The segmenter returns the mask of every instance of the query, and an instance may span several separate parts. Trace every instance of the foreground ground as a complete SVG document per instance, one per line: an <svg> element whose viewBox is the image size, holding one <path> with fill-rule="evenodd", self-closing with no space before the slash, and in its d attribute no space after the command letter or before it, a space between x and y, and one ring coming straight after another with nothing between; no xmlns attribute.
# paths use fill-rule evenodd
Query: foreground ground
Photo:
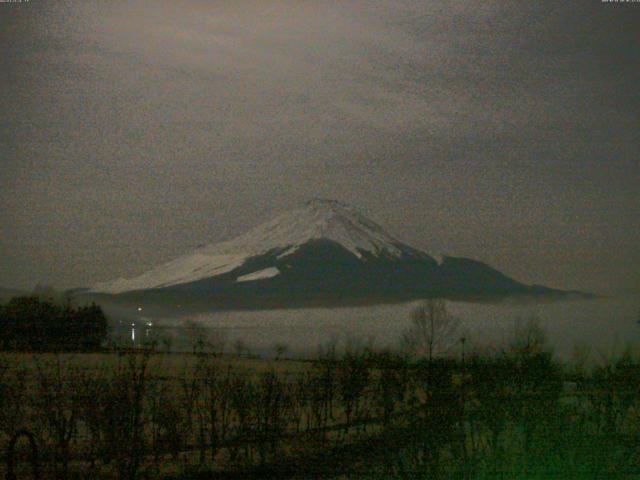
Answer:
<svg viewBox="0 0 640 480"><path fill-rule="evenodd" d="M518 341L497 355L467 355L466 359L412 360L393 353L354 349L340 356L329 348L314 361L271 360L219 355L197 348L190 354L160 353L156 351L124 351L95 354L4 354L0 359L0 422L4 472L13 469L24 478L35 465L42 478L541 478L637 478L640 473L640 363L631 354L588 368L579 361L565 365L556 364L542 343ZM35 462L28 447L28 436L34 439L38 456ZM25 431L12 450L11 438L20 430Z"/></svg>

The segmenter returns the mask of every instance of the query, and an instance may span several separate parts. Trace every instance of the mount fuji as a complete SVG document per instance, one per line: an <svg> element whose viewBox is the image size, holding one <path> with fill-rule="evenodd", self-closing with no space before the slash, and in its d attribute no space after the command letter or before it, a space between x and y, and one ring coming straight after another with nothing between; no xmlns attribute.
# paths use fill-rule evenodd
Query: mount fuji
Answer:
<svg viewBox="0 0 640 480"><path fill-rule="evenodd" d="M439 262L424 252L405 244L348 205L334 200L315 199L295 210L283 214L234 239L201 247L190 253L133 278L100 283L84 291L82 295L117 303L190 309L260 309L350 305L400 302L427 297L475 297L490 298L511 295L551 295L565 292L535 285L529 286L514 280L481 262L465 258L443 257Z"/></svg>

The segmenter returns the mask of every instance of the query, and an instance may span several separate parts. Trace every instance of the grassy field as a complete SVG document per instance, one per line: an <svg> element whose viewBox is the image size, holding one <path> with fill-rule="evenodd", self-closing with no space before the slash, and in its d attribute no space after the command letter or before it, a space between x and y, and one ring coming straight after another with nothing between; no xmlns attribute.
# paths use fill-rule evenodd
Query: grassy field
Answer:
<svg viewBox="0 0 640 480"><path fill-rule="evenodd" d="M630 354L590 367L580 361L564 365L557 363L542 342L518 341L501 353L490 355L469 354L466 359L414 359L394 353L354 349L340 356L330 349L313 361L253 358L215 354L196 347L190 354L161 353L152 349L75 354L47 354L7 353L0 355L0 446L5 474L11 463L24 479L33 465L26 436L32 436L37 448L40 478L523 478L638 478L640 471L640 362ZM19 430L26 430L11 454L10 441Z"/></svg>

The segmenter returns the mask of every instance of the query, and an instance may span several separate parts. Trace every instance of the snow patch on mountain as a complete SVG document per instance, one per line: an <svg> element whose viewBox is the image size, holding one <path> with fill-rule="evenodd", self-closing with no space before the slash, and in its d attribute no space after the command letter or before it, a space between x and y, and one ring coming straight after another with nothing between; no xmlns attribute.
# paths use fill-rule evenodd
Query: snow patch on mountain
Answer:
<svg viewBox="0 0 640 480"><path fill-rule="evenodd" d="M252 281L270 278L274 277L280 274L279 268L274 267L270 267L259 271L244 275L238 277L236 282L243 282Z"/></svg>
<svg viewBox="0 0 640 480"><path fill-rule="evenodd" d="M244 255L209 255L199 253L181 257L151 270L139 276L129 279L122 278L117 280L96 284L91 290L95 292L114 294L130 291L166 287L195 281L229 272L242 265L248 257Z"/></svg>

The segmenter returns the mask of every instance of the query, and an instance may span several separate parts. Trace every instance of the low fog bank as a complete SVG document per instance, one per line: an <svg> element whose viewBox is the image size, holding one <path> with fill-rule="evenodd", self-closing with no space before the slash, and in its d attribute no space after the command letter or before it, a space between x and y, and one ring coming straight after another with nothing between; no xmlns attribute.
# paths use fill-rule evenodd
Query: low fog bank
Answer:
<svg viewBox="0 0 640 480"><path fill-rule="evenodd" d="M378 348L402 348L401 340L411 323L411 313L420 302L412 302L407 304L335 309L310 309L251 312L221 312L196 315L179 319L149 318L139 313L137 321L141 326L151 321L159 337L170 337L174 349L189 348L184 326L190 323L202 327L206 337L216 342L224 341L225 351L231 353L242 351L264 356L273 356L278 351L290 357L314 357L320 349L335 342L339 351L347 345L372 345ZM620 353L628 348L640 349L640 294L629 294L590 300L559 301L550 303L519 303L507 302L492 304L447 301L447 310L460 320L456 337L465 337L468 350L498 350L512 339L523 325L533 319L544 329L558 358L570 359L577 348L589 350L593 359ZM451 353L458 354L456 345Z"/></svg>

